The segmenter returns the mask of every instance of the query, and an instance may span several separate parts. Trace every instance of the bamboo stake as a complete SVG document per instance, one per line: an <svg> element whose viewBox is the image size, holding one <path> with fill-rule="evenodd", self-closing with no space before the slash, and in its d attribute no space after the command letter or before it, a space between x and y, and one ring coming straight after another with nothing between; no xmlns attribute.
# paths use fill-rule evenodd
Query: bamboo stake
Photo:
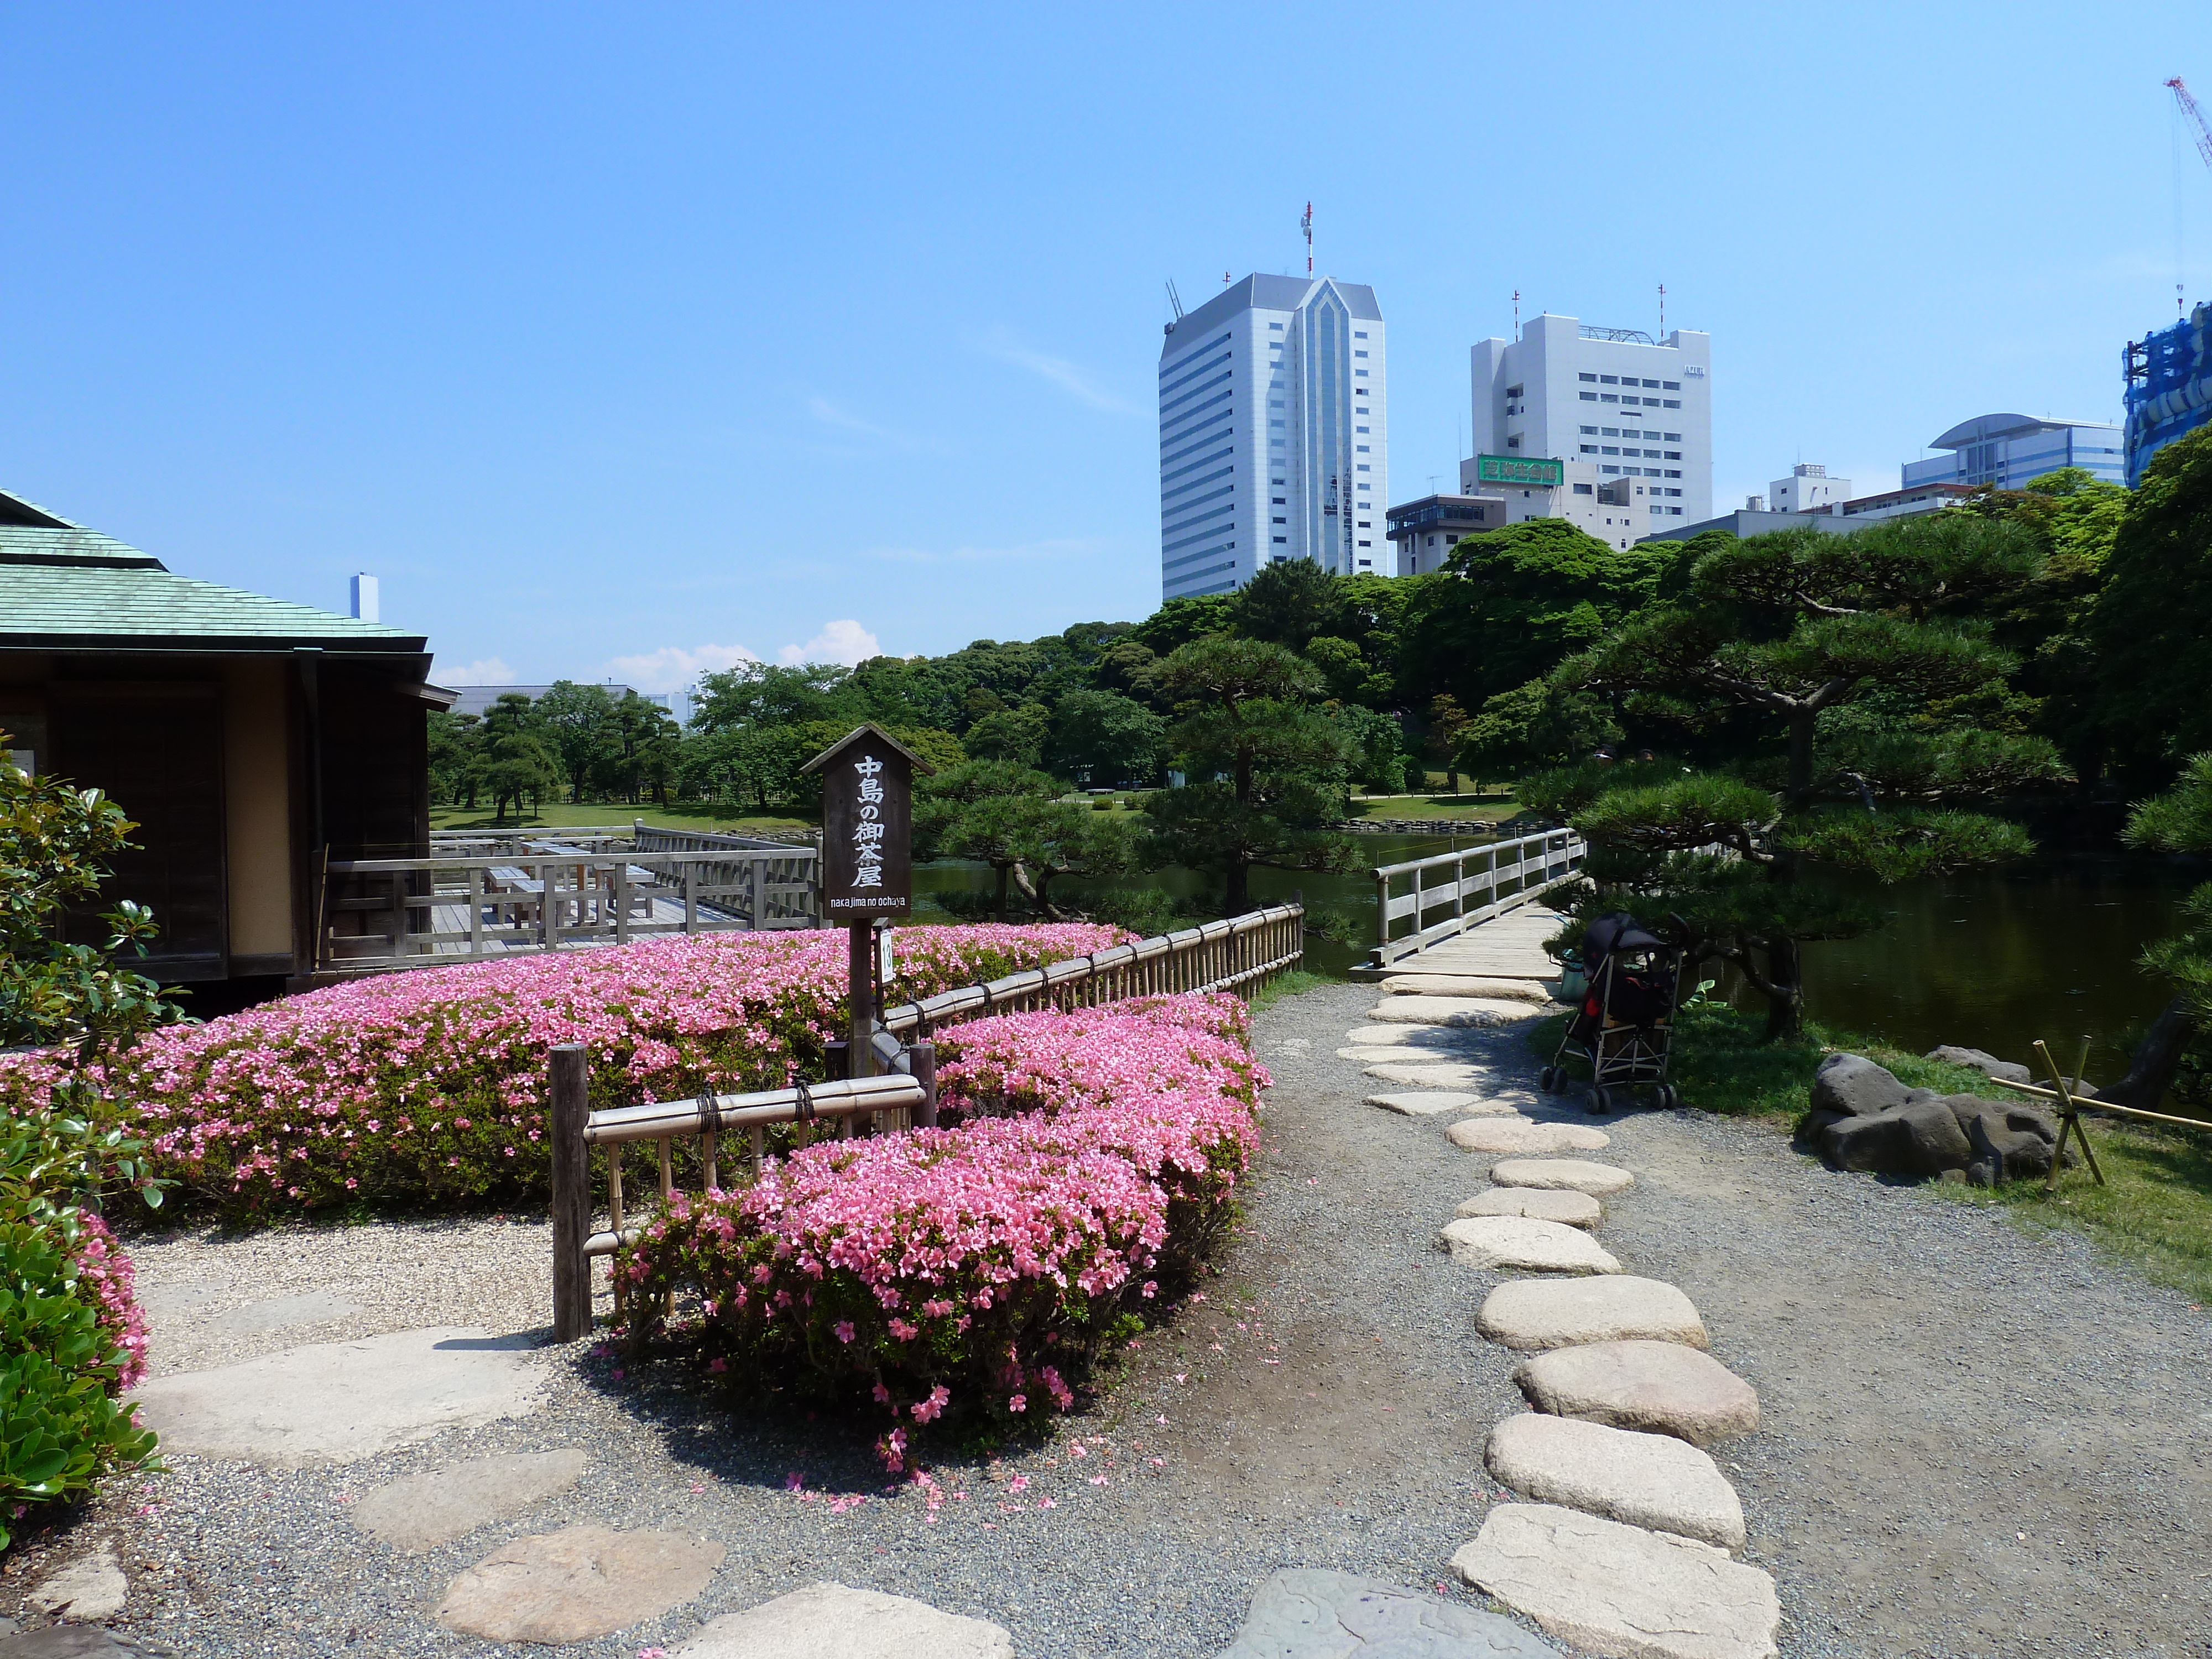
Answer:
<svg viewBox="0 0 2212 1659"><path fill-rule="evenodd" d="M2068 1133L2071 1132L2079 1143L2096 1182L2101 1187L2106 1184L2085 1130L2079 1119L2078 1110L2066 1078L2061 1073L2044 1040L2038 1039L2033 1045L2051 1076L2063 1105L2060 1132L2046 1185L2046 1191L2055 1190L2063 1157ZM2090 1041L2085 1036L2075 1081L2081 1081L2081 1066L2085 1066Z"/></svg>

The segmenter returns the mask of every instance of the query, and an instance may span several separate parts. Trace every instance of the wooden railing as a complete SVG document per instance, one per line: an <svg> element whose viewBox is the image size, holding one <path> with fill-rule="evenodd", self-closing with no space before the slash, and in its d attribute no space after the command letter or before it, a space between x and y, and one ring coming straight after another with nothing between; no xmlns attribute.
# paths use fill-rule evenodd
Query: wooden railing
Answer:
<svg viewBox="0 0 2212 1659"><path fill-rule="evenodd" d="M803 1139L816 1121L835 1122L846 1137L859 1133L863 1117L878 1133L936 1125L936 1053L930 1030L995 1013L1098 1004L1137 996L1224 990L1249 993L1303 961L1304 907L1278 907L1075 958L884 1010L867 1067L882 1074L781 1089L591 1110L586 1052L581 1045L562 1045L551 1050L548 1082L552 1147L555 1340L574 1340L591 1330L591 1260L637 1239L642 1230L628 1220L621 1148L642 1139L657 1143L658 1195L664 1204L675 1194L674 1142L691 1140L705 1187L721 1184L723 1134L742 1128L748 1136L746 1174L758 1177L769 1125L797 1124ZM607 1148L607 1228L593 1231L590 1152L595 1146Z"/></svg>
<svg viewBox="0 0 2212 1659"><path fill-rule="evenodd" d="M696 852L638 852L539 836L518 843L529 849L441 854L433 857L334 860L327 866L319 924L318 972L348 974L630 941L661 934L806 928L820 926L814 849L776 845Z"/></svg>
<svg viewBox="0 0 2212 1659"><path fill-rule="evenodd" d="M1588 851L1585 842L1571 830L1557 830L1374 869L1377 902L1376 944L1370 959L1374 969L1386 968L1397 960L1530 901L1578 869ZM1451 915L1432 924L1425 921L1429 913L1449 905ZM1396 936L1396 925L1404 921L1412 924L1404 936ZM1393 893L1393 884L1405 884L1403 890Z"/></svg>

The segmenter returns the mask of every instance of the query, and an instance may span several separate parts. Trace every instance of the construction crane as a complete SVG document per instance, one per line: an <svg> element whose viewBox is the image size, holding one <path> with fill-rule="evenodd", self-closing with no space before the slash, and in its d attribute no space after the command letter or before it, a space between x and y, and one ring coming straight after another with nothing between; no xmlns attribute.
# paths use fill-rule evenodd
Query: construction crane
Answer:
<svg viewBox="0 0 2212 1659"><path fill-rule="evenodd" d="M2209 167L2212 167L2212 125L2208 125L2207 118L2180 76L2170 78L2165 84L2173 94L2181 111L2194 129L2196 145Z"/></svg>

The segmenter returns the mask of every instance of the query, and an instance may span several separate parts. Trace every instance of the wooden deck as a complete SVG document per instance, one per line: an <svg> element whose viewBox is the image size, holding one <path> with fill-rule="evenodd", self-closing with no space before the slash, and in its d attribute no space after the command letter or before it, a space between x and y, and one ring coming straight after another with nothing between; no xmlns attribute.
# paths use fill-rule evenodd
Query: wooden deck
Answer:
<svg viewBox="0 0 2212 1659"><path fill-rule="evenodd" d="M1367 969L1361 977L1399 977L1425 975L1548 981L1559 979L1561 967L1543 951L1542 941L1559 932L1563 918L1540 902L1533 902L1480 922L1465 932L1397 959L1387 970Z"/></svg>

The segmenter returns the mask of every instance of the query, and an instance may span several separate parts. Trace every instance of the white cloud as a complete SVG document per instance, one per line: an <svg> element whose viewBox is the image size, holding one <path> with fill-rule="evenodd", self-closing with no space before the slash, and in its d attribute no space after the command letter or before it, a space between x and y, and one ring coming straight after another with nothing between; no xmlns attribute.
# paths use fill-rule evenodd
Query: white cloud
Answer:
<svg viewBox="0 0 2212 1659"><path fill-rule="evenodd" d="M518 682L515 672L502 659L492 657L447 670L436 671L439 682L450 687L513 684Z"/></svg>
<svg viewBox="0 0 2212 1659"><path fill-rule="evenodd" d="M1019 344L1003 330L997 330L982 338L980 348L988 355L1025 369L1056 385L1080 400L1097 408L1125 415L1142 412L1097 385L1091 374L1078 365Z"/></svg>
<svg viewBox="0 0 2212 1659"><path fill-rule="evenodd" d="M851 667L866 659L880 654L877 636L854 620L844 619L829 622L815 637L804 645L787 644L779 651L778 659L782 665L794 665L805 663L835 663Z"/></svg>
<svg viewBox="0 0 2212 1659"><path fill-rule="evenodd" d="M872 440L876 443L904 452L940 453L947 453L940 443L868 421L817 394L808 397L805 406L810 415L823 424Z"/></svg>
<svg viewBox="0 0 2212 1659"><path fill-rule="evenodd" d="M611 659L600 668L599 678L626 684L642 692L662 693L687 690L703 673L726 670L743 663L762 661L757 653L742 646L708 644L691 648L667 646L649 653Z"/></svg>

